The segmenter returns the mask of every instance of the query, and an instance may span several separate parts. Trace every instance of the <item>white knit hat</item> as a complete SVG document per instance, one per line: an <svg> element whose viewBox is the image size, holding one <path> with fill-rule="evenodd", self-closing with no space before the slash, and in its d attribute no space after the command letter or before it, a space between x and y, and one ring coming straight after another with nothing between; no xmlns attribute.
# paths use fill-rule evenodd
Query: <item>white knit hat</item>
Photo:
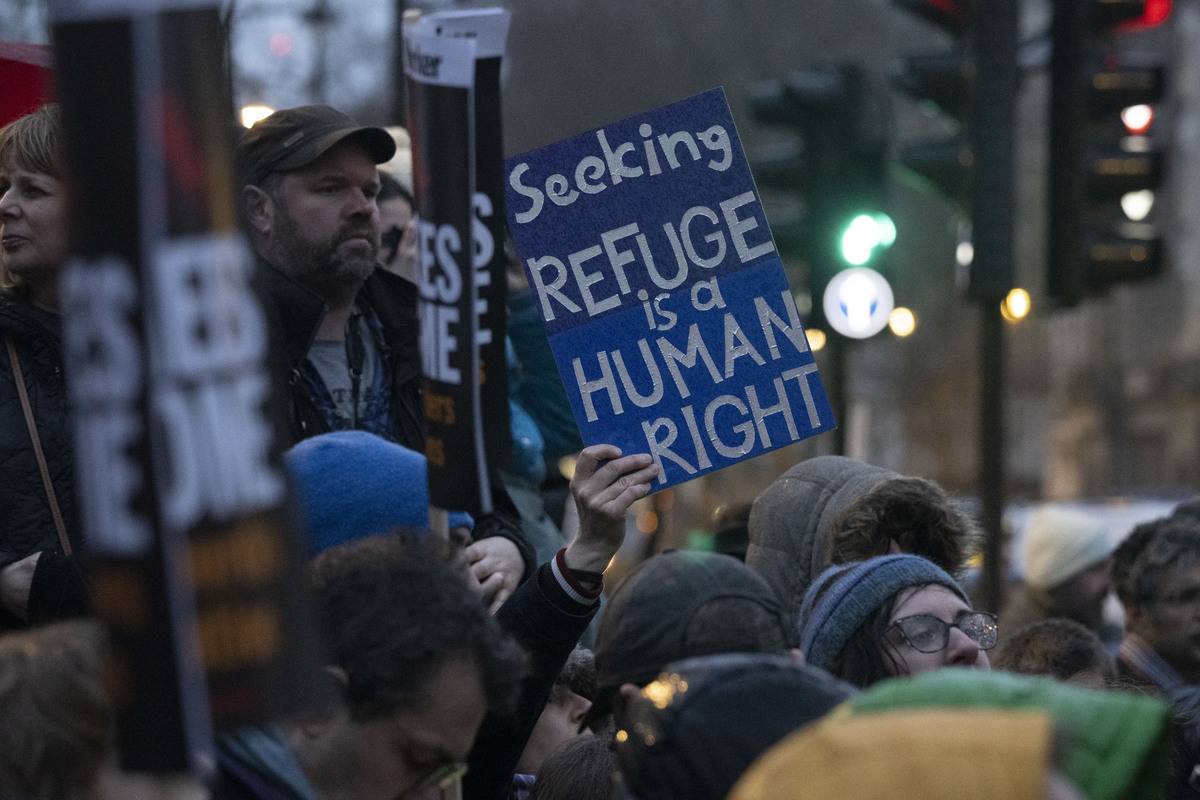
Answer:
<svg viewBox="0 0 1200 800"><path fill-rule="evenodd" d="M1046 507L1033 512L1027 524L1024 542L1025 583L1037 589L1051 589L1109 557L1115 548L1115 542L1102 525L1084 512L1062 508Z"/></svg>

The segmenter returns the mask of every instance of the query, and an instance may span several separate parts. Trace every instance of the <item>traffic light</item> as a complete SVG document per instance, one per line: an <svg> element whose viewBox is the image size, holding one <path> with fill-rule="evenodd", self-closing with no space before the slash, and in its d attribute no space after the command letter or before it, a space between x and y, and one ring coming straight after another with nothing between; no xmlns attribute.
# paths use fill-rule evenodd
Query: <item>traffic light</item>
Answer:
<svg viewBox="0 0 1200 800"><path fill-rule="evenodd" d="M822 298L829 281L841 270L855 266L884 271L885 255L896 239L896 228L886 210L886 148L874 98L859 69L848 64L795 71L782 79L762 82L751 93L751 108L759 123L791 129L796 136L767 154L758 153L751 163L759 187L787 196L791 210L771 213L773 231L782 253L801 257L808 264L808 286L813 301L807 325L825 328Z"/></svg>
<svg viewBox="0 0 1200 800"><path fill-rule="evenodd" d="M1121 32L1134 26L1162 23L1170 13L1170 0L1060 0L1055 4L1051 56L1049 222L1047 285L1050 296L1060 305L1073 306L1086 296L1103 293L1115 283L1152 277L1161 271L1164 259L1163 245L1153 225L1145 221L1164 173L1163 155L1155 147L1154 105L1164 95L1165 71L1161 64L1123 63L1117 45Z"/></svg>
<svg viewBox="0 0 1200 800"><path fill-rule="evenodd" d="M893 85L917 101L931 114L940 113L951 131L943 136L904 145L897 150L899 165L923 181L926 185L953 202L966 214L970 209L969 190L974 159L966 135L973 66L965 40L968 11L961 0L894 0L897 5L933 24L951 36L953 47L941 52L909 55L898 60L891 77Z"/></svg>
<svg viewBox="0 0 1200 800"><path fill-rule="evenodd" d="M899 60L892 74L892 84L940 116L949 132L942 136L908 144L898 149L899 166L953 203L971 224L975 257L969 265L967 288L969 296L988 301L1002 297L1012 287L1013 147L1012 110L1018 82L1016 63L1017 7L1015 0L892 0L898 6L943 30L952 39L950 48L937 52L910 55Z"/></svg>

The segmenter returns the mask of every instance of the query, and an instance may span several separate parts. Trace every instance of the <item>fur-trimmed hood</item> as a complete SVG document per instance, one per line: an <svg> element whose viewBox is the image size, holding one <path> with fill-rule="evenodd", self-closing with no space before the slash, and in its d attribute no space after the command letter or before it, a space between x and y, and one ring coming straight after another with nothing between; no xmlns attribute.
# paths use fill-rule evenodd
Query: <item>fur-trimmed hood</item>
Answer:
<svg viewBox="0 0 1200 800"><path fill-rule="evenodd" d="M749 518L749 545L745 563L762 575L778 594L793 623L808 586L830 563L830 538L835 523L846 508L884 481L901 476L893 471L841 456L820 456L797 464L784 473L755 500Z"/></svg>

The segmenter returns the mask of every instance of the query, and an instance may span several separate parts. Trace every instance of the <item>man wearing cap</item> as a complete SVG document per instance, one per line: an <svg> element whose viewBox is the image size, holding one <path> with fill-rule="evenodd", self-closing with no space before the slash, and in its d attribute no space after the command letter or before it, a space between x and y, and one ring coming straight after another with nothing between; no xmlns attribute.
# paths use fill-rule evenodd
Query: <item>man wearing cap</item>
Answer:
<svg viewBox="0 0 1200 800"><path fill-rule="evenodd" d="M1034 512L1029 520L1023 545L1025 585L1009 602L1000 614L1001 630L1013 633L1030 624L1054 617L1072 619L1106 638L1116 641L1113 633L1103 628L1103 606L1111 586L1108 569L1115 543L1102 526L1084 512L1047 506Z"/></svg>
<svg viewBox="0 0 1200 800"><path fill-rule="evenodd" d="M421 374L414 284L377 267L380 250L380 218L377 200L381 185L377 165L392 158L397 146L383 128L360 126L349 116L328 106L312 105L276 111L244 133L238 145L243 210L251 242L261 262L256 279L273 331L274 345L286 362L290 431L293 443L319 434L343 430L364 430L419 452L424 450L420 401ZM521 539L517 510L500 490L494 499L499 511L480 520L467 557L481 583L502 575L501 587L488 601L512 592L521 579L536 570L532 549Z"/></svg>
<svg viewBox="0 0 1200 800"><path fill-rule="evenodd" d="M279 110L244 133L238 149L243 184L242 201L252 243L261 260L273 268L259 270L265 301L274 317L289 368L290 420L295 441L333 430L364 429L416 450L422 450L415 287L376 268L380 246L379 214L376 199L381 187L376 165L392 158L396 144L383 128L358 126L351 117L324 105Z"/></svg>

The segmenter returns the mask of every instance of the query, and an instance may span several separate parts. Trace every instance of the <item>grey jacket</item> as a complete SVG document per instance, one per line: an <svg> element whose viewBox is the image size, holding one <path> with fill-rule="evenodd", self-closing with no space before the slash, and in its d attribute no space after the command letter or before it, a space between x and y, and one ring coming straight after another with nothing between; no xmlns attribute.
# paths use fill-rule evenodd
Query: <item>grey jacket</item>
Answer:
<svg viewBox="0 0 1200 800"><path fill-rule="evenodd" d="M797 464L784 473L754 501L749 519L749 542L746 564L761 574L774 589L783 603L789 619L794 623L805 593L811 583L830 563L831 532L843 511L881 482L899 476L892 471L841 456L820 456Z"/></svg>

